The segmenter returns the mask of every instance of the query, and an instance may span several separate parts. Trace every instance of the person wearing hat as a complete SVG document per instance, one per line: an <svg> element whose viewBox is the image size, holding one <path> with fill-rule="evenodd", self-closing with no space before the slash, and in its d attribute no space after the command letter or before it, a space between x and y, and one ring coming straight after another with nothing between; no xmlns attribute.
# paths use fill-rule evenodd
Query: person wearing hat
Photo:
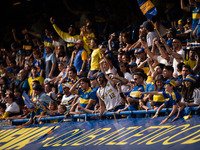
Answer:
<svg viewBox="0 0 200 150"><path fill-rule="evenodd" d="M135 51L135 53L137 56L136 62L138 66L138 68L142 68L146 74L148 74L149 68L149 66L147 62L147 56L143 47L141 47L136 50L138 51ZM142 43L147 43L144 41L142 41Z"/></svg>
<svg viewBox="0 0 200 150"><path fill-rule="evenodd" d="M177 111L178 106L177 103L179 103L181 99L181 95L178 92L174 91L176 87L176 83L175 80L171 79L170 79L166 81L161 82L166 85L163 86L165 87L165 91L155 91L145 92L141 92L141 94L146 94L159 95L163 95L166 100L165 101L157 110L157 111L153 117L152 118L152 119L157 118L161 110L166 107L168 108L171 107L173 108L171 112L167 117L167 118L163 120L160 124L160 125L168 121Z"/></svg>
<svg viewBox="0 0 200 150"><path fill-rule="evenodd" d="M76 40L78 41L74 42L76 49L77 51L78 49L78 51L75 57L74 61L74 65L77 71L77 74L80 76L85 76L86 74L86 67L87 63L88 55L86 51L83 47L83 41L81 40Z"/></svg>
<svg viewBox="0 0 200 150"><path fill-rule="evenodd" d="M72 23L68 28L68 32L61 31L57 25L55 24L55 20L52 16L50 19L51 24L52 22L53 27L60 37L66 42L67 42L67 57L70 58L74 49L75 43L73 43L79 40L82 40L82 37L80 35L76 34L75 26ZM89 48L85 45L84 46L84 47L86 50L89 55L91 53Z"/></svg>
<svg viewBox="0 0 200 150"><path fill-rule="evenodd" d="M53 47L52 45L48 45L44 47L46 48L45 50L46 54L45 61L45 78L53 78L57 76L58 72L57 66L57 62L55 54L53 52Z"/></svg>
<svg viewBox="0 0 200 150"><path fill-rule="evenodd" d="M74 101L75 97L75 95L70 93L69 91L72 86L70 83L67 82L62 84L63 94L64 94L61 101L61 104L65 105L67 108L67 110L70 110L71 108L72 102Z"/></svg>
<svg viewBox="0 0 200 150"><path fill-rule="evenodd" d="M182 39L180 40L184 40L188 37L189 38L190 37L190 33L192 30L189 32L185 32L185 26L183 24L183 20L181 19L179 20L178 21L178 28L176 30L176 37Z"/></svg>
<svg viewBox="0 0 200 150"><path fill-rule="evenodd" d="M178 103L180 107L179 112L178 110L177 116L172 120L174 121L180 117L178 116L184 116L184 119L189 119L191 116L191 111L192 107L199 106L200 102L200 92L198 88L197 89L195 85L196 83L196 77L194 75L190 74L189 75L188 74L184 80L184 84L182 88L182 93L181 91L182 98L180 102Z"/></svg>
<svg viewBox="0 0 200 150"><path fill-rule="evenodd" d="M128 65L130 73L133 74L135 69L137 68L137 63L135 62L130 62Z"/></svg>
<svg viewBox="0 0 200 150"><path fill-rule="evenodd" d="M147 40L148 47L151 47L153 44L153 40L156 36L158 40L159 39L159 35L158 35L157 31L154 30L154 27L152 23L148 21L144 21L142 25L140 25L140 28L144 28L147 32L146 38Z"/></svg>
<svg viewBox="0 0 200 150"><path fill-rule="evenodd" d="M167 36L166 34L167 38L167 41L166 39L167 45L170 45L168 46L172 47L172 42L176 35L176 29L174 28L168 28L170 29L166 29Z"/></svg>

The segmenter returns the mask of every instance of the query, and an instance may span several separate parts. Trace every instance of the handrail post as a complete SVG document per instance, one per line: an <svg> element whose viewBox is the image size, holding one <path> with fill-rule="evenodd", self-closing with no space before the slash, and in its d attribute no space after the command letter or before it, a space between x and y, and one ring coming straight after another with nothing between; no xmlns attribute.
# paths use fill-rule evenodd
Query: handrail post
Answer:
<svg viewBox="0 0 200 150"><path fill-rule="evenodd" d="M85 113L85 121L87 121L87 113Z"/></svg>

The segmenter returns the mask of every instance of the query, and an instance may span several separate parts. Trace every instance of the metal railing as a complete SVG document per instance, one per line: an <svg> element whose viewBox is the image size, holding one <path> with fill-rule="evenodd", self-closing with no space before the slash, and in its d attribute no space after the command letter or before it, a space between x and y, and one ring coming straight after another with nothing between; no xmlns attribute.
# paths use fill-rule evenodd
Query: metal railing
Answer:
<svg viewBox="0 0 200 150"><path fill-rule="evenodd" d="M145 115L145 117L150 117L152 113L153 114L157 112L153 110L147 110L149 111L143 110L138 110L136 111L123 111L118 114L115 112L107 112L102 115L102 117L113 116L115 120L115 116L117 119L117 116L127 116L129 118L134 118L138 116L136 115ZM84 113L86 114L82 114L70 115L71 121L75 121L79 118L80 118L85 121L91 120L89 118L97 116L99 116L99 113L95 114L90 114ZM63 114L62 116L58 116L52 117L41 118L40 121L44 121L57 120L61 120L65 118L65 117ZM23 123L24 123L30 120L28 119L16 119L11 121L12 125ZM172 111L172 108L165 108L161 110L160 113L167 115ZM197 113L198 107L192 107L192 112L193 110L196 114ZM4 119L2 122L6 122ZM38 120L37 118L36 120Z"/></svg>

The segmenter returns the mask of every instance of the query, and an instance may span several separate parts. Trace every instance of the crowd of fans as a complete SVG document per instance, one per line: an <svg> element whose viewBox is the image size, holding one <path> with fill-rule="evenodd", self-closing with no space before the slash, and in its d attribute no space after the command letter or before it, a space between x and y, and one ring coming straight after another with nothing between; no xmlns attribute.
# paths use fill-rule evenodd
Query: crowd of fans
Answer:
<svg viewBox="0 0 200 150"><path fill-rule="evenodd" d="M80 28L80 33L77 33L74 23L70 25L67 32L63 31L56 22L56 18L51 17L50 19L53 29L45 28L45 36L27 29L22 29L23 40L18 37L15 29L12 30L13 38L15 42L11 44L11 49L1 49L0 54L1 67L0 74L0 119L3 120L30 118L24 125L35 123L44 123L41 118L49 116L56 116L63 115L67 113L66 118L70 114L93 113L99 113L99 116L108 111L120 114L121 111L145 110L147 111L151 109L158 110L152 118L158 117L160 110L165 107L172 107L173 109L167 118L160 123L164 123L174 115L178 115L173 120L173 121L181 117L187 119L191 117L191 111L193 106L199 106L200 102L199 79L199 69L200 68L198 43L196 48L190 48L188 54L183 50L184 46L194 43L199 41L199 25L200 7L199 0L190 1L191 7L184 5L184 0L181 0L181 8L186 11L191 11L192 17L185 22L181 19L177 20L177 24L167 28L159 21L159 17L155 16L151 21L144 21L139 27L139 34L125 30L119 33L116 32L110 33L108 39L102 38L103 34L103 30L106 26L103 15L98 17L96 23L92 22L88 17L85 21L85 25ZM31 106L25 104L22 95L25 92L33 103ZM137 39L133 43L133 37ZM49 122L55 122L58 120L53 120Z"/></svg>

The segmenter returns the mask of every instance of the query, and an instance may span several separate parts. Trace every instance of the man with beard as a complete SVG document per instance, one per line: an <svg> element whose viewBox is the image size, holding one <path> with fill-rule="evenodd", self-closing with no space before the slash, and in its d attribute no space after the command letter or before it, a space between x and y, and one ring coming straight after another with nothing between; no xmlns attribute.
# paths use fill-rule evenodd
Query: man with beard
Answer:
<svg viewBox="0 0 200 150"><path fill-rule="evenodd" d="M109 111L117 111L119 109L123 108L124 106L118 94L118 92L116 88L115 89L115 84L108 76L101 72L97 74L97 82L98 82L100 86L96 93L98 98L99 98L100 110L100 115L101 117L103 113Z"/></svg>

